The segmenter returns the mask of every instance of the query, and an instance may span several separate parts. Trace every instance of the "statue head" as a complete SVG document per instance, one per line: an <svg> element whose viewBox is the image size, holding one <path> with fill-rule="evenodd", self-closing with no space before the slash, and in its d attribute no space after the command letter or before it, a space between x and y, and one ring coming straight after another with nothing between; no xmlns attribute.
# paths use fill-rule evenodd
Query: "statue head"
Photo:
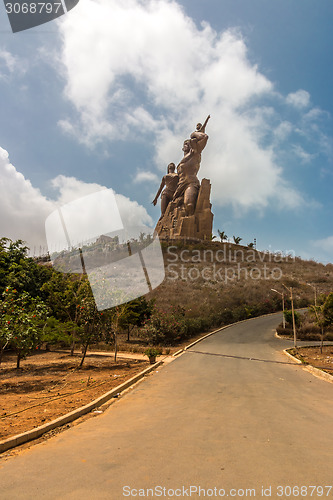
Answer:
<svg viewBox="0 0 333 500"><path fill-rule="evenodd" d="M190 151L191 147L191 141L188 139L184 141L182 151L183 149L184 153L186 153Z"/></svg>
<svg viewBox="0 0 333 500"><path fill-rule="evenodd" d="M174 173L175 171L176 166L175 165L174 163L170 163L167 168L167 172L170 173Z"/></svg>
<svg viewBox="0 0 333 500"><path fill-rule="evenodd" d="M199 131L201 130L202 126L201 122L200 124L199 122L196 126L196 130Z"/></svg>

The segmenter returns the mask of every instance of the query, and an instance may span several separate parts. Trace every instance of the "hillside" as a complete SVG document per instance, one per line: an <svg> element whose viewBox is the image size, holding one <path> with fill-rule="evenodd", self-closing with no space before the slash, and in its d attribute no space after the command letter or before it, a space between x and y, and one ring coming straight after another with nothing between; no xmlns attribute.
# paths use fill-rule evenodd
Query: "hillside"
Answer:
<svg viewBox="0 0 333 500"><path fill-rule="evenodd" d="M240 315L252 316L257 312L268 312L281 309L281 296L270 289L289 295L283 284L288 288L292 287L296 307L302 307L314 302L315 288L317 294L333 291L333 264L324 265L313 261L306 261L291 254L285 255L278 253L259 252L254 249L229 243L209 242L186 244L179 242L162 243L166 275L164 282L148 296L154 297L159 308L167 310L175 306L182 306L186 311L186 315L193 318L214 316L238 307Z"/></svg>

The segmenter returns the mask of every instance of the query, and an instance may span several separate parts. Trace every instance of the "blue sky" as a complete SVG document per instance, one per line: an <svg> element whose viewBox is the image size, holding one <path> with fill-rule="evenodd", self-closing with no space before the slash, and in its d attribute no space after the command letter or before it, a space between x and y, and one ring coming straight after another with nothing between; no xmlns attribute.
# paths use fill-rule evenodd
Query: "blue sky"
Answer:
<svg viewBox="0 0 333 500"><path fill-rule="evenodd" d="M26 239L31 247L46 246L43 221L56 206L105 186L113 189L130 214L135 213L139 223L157 223L159 209L150 205L168 162L180 162L182 142L210 112L211 116L207 129L209 141L203 155L199 177L211 178L215 234L222 228L230 236L241 236L246 244L256 238L258 249L293 251L298 255L326 263L333 261L332 192L333 170L332 159L333 73L331 61L333 4L331 0L321 0L315 4L312 0L185 0L174 2L163 0L80 0L79 5L58 20L20 33L12 34L4 8L0 8L0 184L1 236Z"/></svg>

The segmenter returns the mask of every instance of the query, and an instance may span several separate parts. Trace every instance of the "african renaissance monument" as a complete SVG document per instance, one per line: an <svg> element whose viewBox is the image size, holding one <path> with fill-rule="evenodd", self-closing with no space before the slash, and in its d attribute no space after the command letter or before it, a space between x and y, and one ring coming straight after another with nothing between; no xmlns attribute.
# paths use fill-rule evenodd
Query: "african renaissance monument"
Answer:
<svg viewBox="0 0 333 500"><path fill-rule="evenodd" d="M161 193L161 216L155 229L161 240L178 239L211 240L212 233L213 215L211 211L210 195L211 187L210 180L203 178L201 184L197 176L201 162L201 154L207 144L208 136L205 131L210 115L209 115L203 125L198 123L196 129L184 143L182 148L184 155L176 169L174 162L169 164L167 173L163 178L159 189L153 202L155 206Z"/></svg>

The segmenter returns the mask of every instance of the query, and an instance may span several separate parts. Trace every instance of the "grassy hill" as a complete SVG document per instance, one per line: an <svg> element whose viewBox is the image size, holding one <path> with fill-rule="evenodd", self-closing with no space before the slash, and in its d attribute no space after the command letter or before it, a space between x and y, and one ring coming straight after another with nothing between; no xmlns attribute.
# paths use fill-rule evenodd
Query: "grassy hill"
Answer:
<svg viewBox="0 0 333 500"><path fill-rule="evenodd" d="M314 302L314 293L327 293L333 290L333 264L324 265L311 260L307 261L290 254L262 252L236 244L215 242L186 243L174 241L167 244L162 242L166 276L164 282L149 295L155 298L157 307L167 311L178 305L184 308L188 318L211 318L213 325L232 313L235 320L281 309L282 305L282 297L271 289L285 293L285 299L290 295L283 285L293 288L293 294L296 307L303 307Z"/></svg>
<svg viewBox="0 0 333 500"><path fill-rule="evenodd" d="M171 241L162 243L165 271L164 282L145 297L155 300L155 309L152 317L142 329L131 333L132 340L144 339L148 344L175 345L181 341L221 326L252 317L281 310L282 306L282 292L285 299L285 309L291 309L289 288L293 288L294 307L304 307L314 303L315 295L326 294L333 290L333 264L324 265L311 260L307 261L291 254L264 252L251 248L226 242L196 242ZM95 245L90 250L95 263L102 265L107 255ZM120 245L115 241L117 252L115 258L122 258L129 255L127 245ZM68 256L63 261L66 269ZM136 248L132 241L132 250ZM136 242L139 246L144 243Z"/></svg>

